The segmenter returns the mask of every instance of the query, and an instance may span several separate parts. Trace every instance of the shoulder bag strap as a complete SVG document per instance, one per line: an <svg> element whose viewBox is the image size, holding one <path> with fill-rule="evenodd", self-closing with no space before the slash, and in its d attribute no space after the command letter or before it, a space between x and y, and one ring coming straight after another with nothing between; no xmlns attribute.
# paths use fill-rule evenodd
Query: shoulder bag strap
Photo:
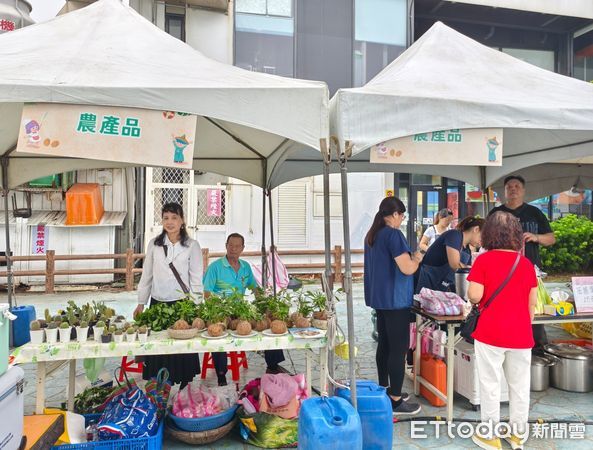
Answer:
<svg viewBox="0 0 593 450"><path fill-rule="evenodd" d="M517 256L515 261L511 269L506 278L498 288L491 296L482 309L482 311L488 307L493 300L502 290L510 280L520 260L521 254L517 252Z"/></svg>
<svg viewBox="0 0 593 450"><path fill-rule="evenodd" d="M168 265L181 288L182 290L185 294L189 294L190 292L186 285L181 278L177 270L171 261ZM163 249L165 254L165 258L167 258L168 254L168 248L166 244L163 244Z"/></svg>

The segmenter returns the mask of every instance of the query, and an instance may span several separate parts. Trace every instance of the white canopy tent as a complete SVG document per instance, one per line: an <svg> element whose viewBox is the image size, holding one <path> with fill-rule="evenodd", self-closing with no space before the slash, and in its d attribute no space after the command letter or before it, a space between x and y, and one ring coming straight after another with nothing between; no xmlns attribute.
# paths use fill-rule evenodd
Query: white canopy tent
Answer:
<svg viewBox="0 0 593 450"><path fill-rule="evenodd" d="M441 23L436 23L428 32L372 80L363 87L339 90L330 102L330 133L352 143L352 157L348 163L349 170L360 171L428 173L463 180L478 186L489 186L505 176L538 164L580 159L593 154L593 85L539 68L478 43ZM504 129L503 165L499 167L438 166L438 161L426 161L426 166L369 164L369 150L375 144L397 138L431 131L487 127ZM561 189L570 189L574 180Z"/></svg>
<svg viewBox="0 0 593 450"><path fill-rule="evenodd" d="M539 164L579 159L593 154L593 85L544 70L482 45L440 23L436 23L429 31L367 84L361 88L340 89L330 101L330 128L332 139L339 148L342 182L345 265L345 281L349 319L348 328L349 336L353 336L350 246L348 207L347 170L375 172L405 172L435 174L465 181L484 188L508 174ZM377 144L402 137L442 130L474 128L503 128L503 158L501 167L479 167L458 165L439 165L439 160L426 160L417 165L370 164L370 148ZM350 344L350 359L354 358L353 340Z"/></svg>
<svg viewBox="0 0 593 450"><path fill-rule="evenodd" d="M0 36L0 160L2 164L2 185L5 197L5 212L8 217L8 190L32 179L56 173L79 169L127 167L132 164L111 161L25 155L14 152L24 103L62 103L115 106L190 113L198 115L193 165L194 169L238 178L264 188L264 225L265 223L265 192L278 185L275 175L285 160L298 156L298 152L314 152L321 167L320 149L328 134L328 91L326 83L293 79L252 72L211 60L158 28L118 0L101 0L89 6L43 23ZM262 251L265 255L265 235L262 235ZM9 285L11 281L10 261L8 261ZM8 249L9 236L6 228Z"/></svg>
<svg viewBox="0 0 593 450"><path fill-rule="evenodd" d="M274 176L279 166L296 151L309 148L319 151L321 139L328 136L328 92L325 83L292 79L252 72L211 60L158 28L118 0L101 0L89 6L46 22L1 35L0 43L0 152L10 158L8 173L9 186L13 187L38 177L72 169L123 166L114 162L43 158L43 164L7 151L15 147L23 102L42 102L103 105L187 112L198 115L193 168L238 178L265 188L276 187Z"/></svg>

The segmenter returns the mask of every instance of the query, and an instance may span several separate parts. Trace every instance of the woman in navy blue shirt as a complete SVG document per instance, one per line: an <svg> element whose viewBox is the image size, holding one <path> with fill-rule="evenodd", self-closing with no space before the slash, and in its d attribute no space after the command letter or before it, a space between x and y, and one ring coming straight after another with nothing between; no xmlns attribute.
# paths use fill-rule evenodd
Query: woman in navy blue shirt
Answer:
<svg viewBox="0 0 593 450"><path fill-rule="evenodd" d="M479 247L481 239L481 230L485 223L484 219L470 216L462 220L455 229L446 231L428 248L421 267L416 288L417 294L424 287L435 291L455 292L455 271L470 266L471 256L465 250L468 246Z"/></svg>
<svg viewBox="0 0 593 450"><path fill-rule="evenodd" d="M377 318L378 343L376 356L379 384L388 388L394 415L415 414L420 411L420 406L416 403L407 402L407 396L401 392L405 371L405 358L409 345L409 320L413 297L413 275L423 257L420 253L415 253L412 257L410 249L403 234L399 228L405 216L405 206L397 197L387 197L381 203L372 225L365 238L364 261L364 285L366 305L376 310Z"/></svg>

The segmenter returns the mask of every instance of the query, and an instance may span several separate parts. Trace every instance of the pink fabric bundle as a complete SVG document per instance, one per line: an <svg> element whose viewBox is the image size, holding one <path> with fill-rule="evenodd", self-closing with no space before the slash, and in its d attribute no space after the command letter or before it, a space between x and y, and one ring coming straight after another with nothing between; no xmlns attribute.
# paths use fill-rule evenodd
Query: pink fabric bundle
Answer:
<svg viewBox="0 0 593 450"><path fill-rule="evenodd" d="M298 417L301 401L307 398L307 387L304 375L300 374L293 376L285 374L280 374L276 375L266 374L261 379L256 379L249 382L245 387L241 393L239 402L242 403L246 411L251 414L259 411L275 415L287 419L292 419Z"/></svg>
<svg viewBox="0 0 593 450"><path fill-rule="evenodd" d="M461 315L463 311L464 300L456 294L451 292L447 292L437 291L426 288L422 288L419 295L421 306L426 312L437 315L448 316Z"/></svg>
<svg viewBox="0 0 593 450"><path fill-rule="evenodd" d="M192 387L192 384L190 383L176 395L175 401L173 403L172 411L175 416L186 418L200 418L219 414L222 410L220 398L206 389Z"/></svg>

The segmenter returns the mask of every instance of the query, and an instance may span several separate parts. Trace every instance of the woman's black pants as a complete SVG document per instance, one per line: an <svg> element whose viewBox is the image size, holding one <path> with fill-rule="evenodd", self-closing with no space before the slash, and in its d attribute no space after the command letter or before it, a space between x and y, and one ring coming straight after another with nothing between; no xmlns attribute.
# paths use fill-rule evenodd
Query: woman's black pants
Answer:
<svg viewBox="0 0 593 450"><path fill-rule="evenodd" d="M378 343L376 355L376 360L379 385L388 387L388 394L395 396L401 396L401 390L405 373L405 360L409 345L409 327L410 308L395 310L376 310L377 316L377 321Z"/></svg>

